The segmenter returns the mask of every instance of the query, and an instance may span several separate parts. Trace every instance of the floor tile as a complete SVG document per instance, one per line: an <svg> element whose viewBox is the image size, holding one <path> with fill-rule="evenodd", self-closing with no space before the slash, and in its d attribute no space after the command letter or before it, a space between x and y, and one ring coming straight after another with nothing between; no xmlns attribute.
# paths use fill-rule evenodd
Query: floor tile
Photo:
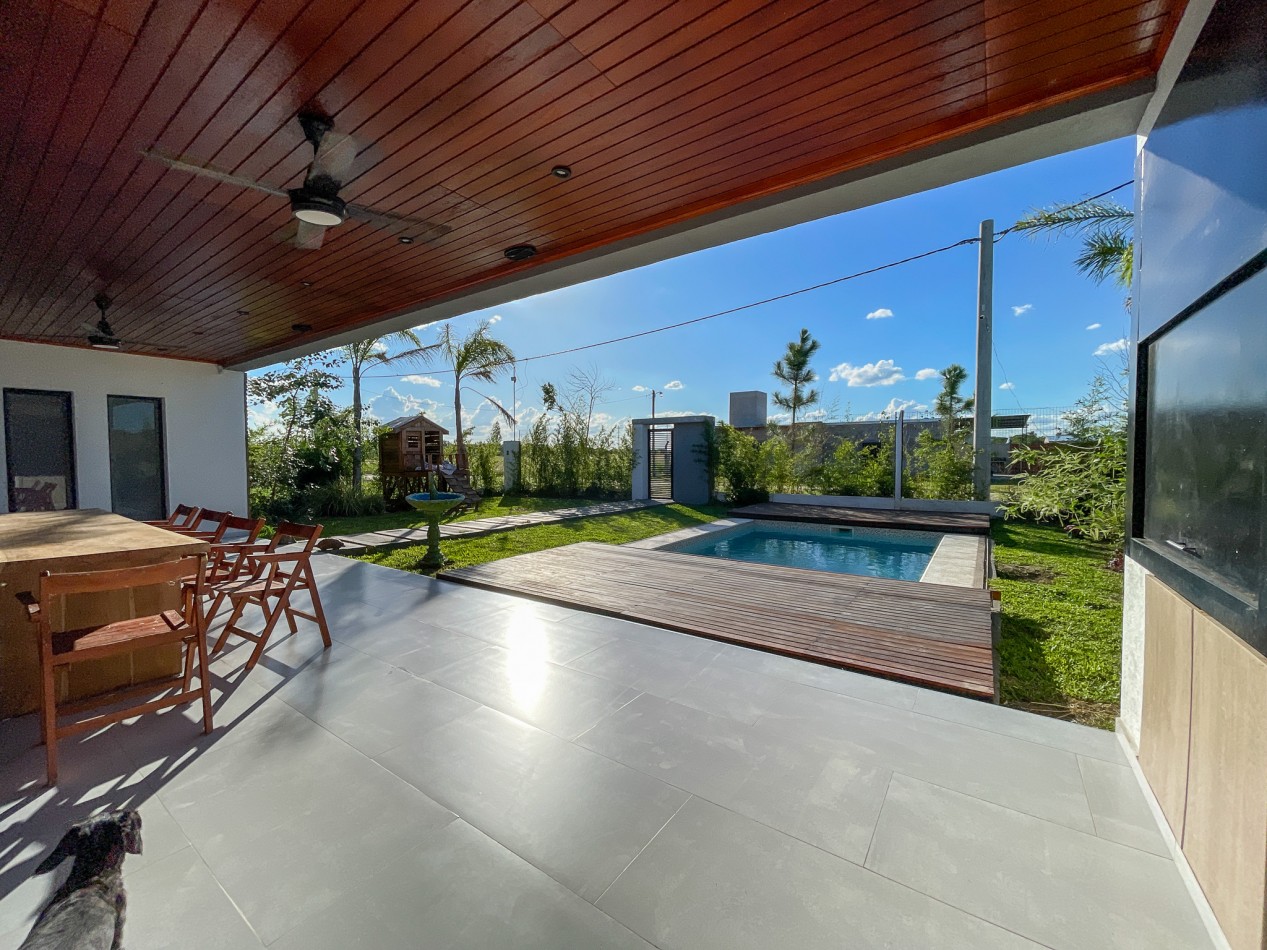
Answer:
<svg viewBox="0 0 1267 950"><path fill-rule="evenodd" d="M1127 765L1117 765L1092 758L1080 757L1079 762L1097 834L1101 837L1163 856L1169 856L1170 852L1133 770Z"/></svg>
<svg viewBox="0 0 1267 950"><path fill-rule="evenodd" d="M380 950L412 950L423 947L451 950L490 950L495 947L528 950L653 950L650 945L566 888L464 822L456 821L362 880L348 881L348 890L335 905L312 916L272 945L275 950L344 950L353 946Z"/></svg>
<svg viewBox="0 0 1267 950"><path fill-rule="evenodd" d="M526 656L540 656L553 663L564 664L584 656L617 638L613 635L545 616L540 613L537 605L525 601L521 607L488 615L479 621L464 624L462 630L470 636L484 641L488 645L496 646Z"/></svg>
<svg viewBox="0 0 1267 950"><path fill-rule="evenodd" d="M484 640L463 634L447 628L421 624L423 633L410 649L389 652L385 651L380 652L371 646L370 652L416 675L425 677L436 670L486 649L489 644Z"/></svg>
<svg viewBox="0 0 1267 950"><path fill-rule="evenodd" d="M774 741L741 724L644 694L603 720L578 739L578 743L671 784L860 864L864 860L891 773L865 758L855 758L839 752L824 752L781 737Z"/></svg>
<svg viewBox="0 0 1267 950"><path fill-rule="evenodd" d="M917 696L926 691L904 684L753 649L724 643L715 662L718 666L729 664L767 675L861 699L909 709L914 707Z"/></svg>
<svg viewBox="0 0 1267 950"><path fill-rule="evenodd" d="M1093 947L1193 950L1211 945L1173 862L898 774L891 783L866 867L1058 950ZM1102 908L1101 913L1088 913L1088 907Z"/></svg>
<svg viewBox="0 0 1267 950"><path fill-rule="evenodd" d="M493 647L430 673L428 679L486 705L564 738L571 738L583 732L604 716L636 696L639 691L549 662L543 649L536 642L524 642L509 650Z"/></svg>
<svg viewBox="0 0 1267 950"><path fill-rule="evenodd" d="M380 762L448 809L587 899L596 899L687 798L686 794L643 774L494 711L482 709L379 757Z"/></svg>
<svg viewBox="0 0 1267 950"><path fill-rule="evenodd" d="M648 643L642 643L614 636L609 642L567 663L569 667L621 684L667 698L679 691L706 667L716 654L715 650L707 650L692 658L685 657L680 653Z"/></svg>
<svg viewBox="0 0 1267 950"><path fill-rule="evenodd" d="M996 948L1038 949L1033 943L728 810L696 798L690 800L598 902L598 907L664 950L733 950L780 947L802 950L936 947L940 950Z"/></svg>
<svg viewBox="0 0 1267 950"><path fill-rule="evenodd" d="M1021 739L1025 739L1078 754L1124 765L1125 758L1115 733L980 701L950 695L930 690L917 690L918 700L914 708L918 712L931 716L957 722Z"/></svg>

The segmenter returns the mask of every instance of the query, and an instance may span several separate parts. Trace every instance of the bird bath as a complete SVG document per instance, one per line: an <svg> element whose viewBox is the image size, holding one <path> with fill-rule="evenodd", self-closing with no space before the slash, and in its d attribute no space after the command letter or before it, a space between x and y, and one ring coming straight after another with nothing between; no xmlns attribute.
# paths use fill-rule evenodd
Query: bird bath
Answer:
<svg viewBox="0 0 1267 950"><path fill-rule="evenodd" d="M445 564L446 560L440 549L440 535L439 520L441 516L464 500L464 495L457 493L431 491L406 495L406 500L413 508L421 512L427 519L427 551L418 566L430 569L437 569Z"/></svg>

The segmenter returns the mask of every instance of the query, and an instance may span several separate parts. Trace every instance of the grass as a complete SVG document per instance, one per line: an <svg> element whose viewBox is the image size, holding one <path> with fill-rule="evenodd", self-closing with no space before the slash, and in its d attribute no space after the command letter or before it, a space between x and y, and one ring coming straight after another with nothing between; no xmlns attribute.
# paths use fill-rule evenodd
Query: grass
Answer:
<svg viewBox="0 0 1267 950"><path fill-rule="evenodd" d="M1119 704L1122 607L1122 575L1106 567L1114 551L1111 546L1070 537L1058 527L1011 521L997 523L993 530L995 559L999 575L990 585L1002 594L1002 627L999 647L1002 703L1103 728L1112 728Z"/></svg>
<svg viewBox="0 0 1267 950"><path fill-rule="evenodd" d="M532 497L505 495L485 497L474 511L464 511L455 517L442 519L446 523L521 514L589 504L600 503L592 499ZM418 512L411 509L406 511L355 517L329 517L322 519L324 536L329 537L370 532L386 529L397 529L425 527L426 521Z"/></svg>
<svg viewBox="0 0 1267 950"><path fill-rule="evenodd" d="M624 513L585 518L511 530L478 537L449 539L442 542L443 552L453 562L445 569L454 569L583 541L621 544L642 539L670 531L712 521L725 516L728 510L725 506L690 506L673 504ZM398 569L418 572L416 564L425 552L425 546L413 546L364 556L362 560Z"/></svg>

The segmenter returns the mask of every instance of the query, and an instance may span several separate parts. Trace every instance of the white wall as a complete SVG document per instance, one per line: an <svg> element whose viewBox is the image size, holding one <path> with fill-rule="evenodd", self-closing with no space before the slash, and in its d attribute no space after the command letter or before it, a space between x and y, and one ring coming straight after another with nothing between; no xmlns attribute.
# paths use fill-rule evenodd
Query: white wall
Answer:
<svg viewBox="0 0 1267 950"><path fill-rule="evenodd" d="M245 374L208 364L85 349L0 340L0 387L65 391L72 392L79 507L111 509L106 395L140 396L163 399L169 507L182 502L246 515L247 506ZM4 443L0 438L0 477L7 473ZM0 489L0 511L8 511L7 491Z"/></svg>
<svg viewBox="0 0 1267 950"><path fill-rule="evenodd" d="M1145 593L1145 578L1150 574L1142 565L1127 556L1124 565L1123 626L1120 715L1119 722L1120 731L1124 732L1132 747L1138 748L1142 717L1142 709L1145 625L1144 599Z"/></svg>

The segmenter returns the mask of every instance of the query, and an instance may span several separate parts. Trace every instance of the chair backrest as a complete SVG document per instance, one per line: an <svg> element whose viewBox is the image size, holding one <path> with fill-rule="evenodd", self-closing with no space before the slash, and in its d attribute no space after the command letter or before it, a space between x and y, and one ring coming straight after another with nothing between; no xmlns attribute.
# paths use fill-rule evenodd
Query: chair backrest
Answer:
<svg viewBox="0 0 1267 950"><path fill-rule="evenodd" d="M197 530L212 530L221 527L226 520L232 516L230 512L205 509L202 509L193 527Z"/></svg>
<svg viewBox="0 0 1267 950"><path fill-rule="evenodd" d="M323 525L309 525L286 522L280 522L277 526L269 547L270 552L275 551L280 545L301 541L305 542L304 553L310 553L321 535L323 529Z"/></svg>
<svg viewBox="0 0 1267 950"><path fill-rule="evenodd" d="M200 583L205 563L205 554L183 556L179 559L146 566L85 572L53 573L47 570L40 575L39 597L47 617L49 598L62 595L119 590L169 583L178 586L186 578L195 577Z"/></svg>
<svg viewBox="0 0 1267 950"><path fill-rule="evenodd" d="M201 509L196 506L191 506L182 504L178 504L168 520L169 524L175 527L186 528L191 527L197 520Z"/></svg>
<svg viewBox="0 0 1267 950"><path fill-rule="evenodd" d="M229 544L248 544L256 541L265 524L265 520L261 518L252 519L248 517L231 515L222 522L223 531L221 533L222 543ZM242 537L235 534L231 537L229 532L243 532Z"/></svg>

